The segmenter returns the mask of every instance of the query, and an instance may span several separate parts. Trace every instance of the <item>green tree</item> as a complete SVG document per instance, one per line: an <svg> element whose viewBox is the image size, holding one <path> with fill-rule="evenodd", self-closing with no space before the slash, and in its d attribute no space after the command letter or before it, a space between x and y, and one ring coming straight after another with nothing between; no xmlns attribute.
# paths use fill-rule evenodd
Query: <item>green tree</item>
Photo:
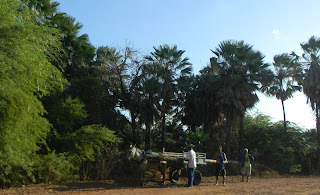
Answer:
<svg viewBox="0 0 320 195"><path fill-rule="evenodd" d="M181 114L181 119L184 124L188 125L191 132L195 132L198 127L203 126L203 131L209 134L212 140L219 137L216 127L219 122L221 118L222 112L220 105L218 103L217 94L219 87L218 82L218 77L212 73L210 68L206 67L201 70L199 75L191 79L189 89L185 97L185 99L181 104L183 111Z"/></svg>
<svg viewBox="0 0 320 195"><path fill-rule="evenodd" d="M24 1L27 5L27 6L36 11L34 16L36 20L39 25L43 25L47 26L54 27L52 20L54 20L58 19L61 15L57 10L59 3L51 0L22 0L23 3Z"/></svg>
<svg viewBox="0 0 320 195"><path fill-rule="evenodd" d="M316 156L316 168L319 172L320 158L320 118L319 114L320 106L320 64L320 39L313 36L305 43L300 43L303 50L302 56L305 61L306 67L305 74L303 82L303 91L307 97L312 109L315 113L316 117L316 122L317 138L318 148Z"/></svg>
<svg viewBox="0 0 320 195"><path fill-rule="evenodd" d="M129 112L130 118L131 120L126 119L126 123L131 125L131 133L126 133L123 131L130 142L140 145L140 138L137 134L137 121L139 105L141 95L137 94L137 89L141 72L141 66L143 62L141 61L142 57L139 58L138 52L128 46L122 51L118 51L116 48L108 47L99 47L97 50L97 58L96 63L97 69L101 72L101 76L102 80L106 83L106 88L108 88L110 97L112 96L116 103L115 107L119 110L123 111L124 110ZM124 113L120 114L125 118L126 118Z"/></svg>
<svg viewBox="0 0 320 195"><path fill-rule="evenodd" d="M144 64L142 67L142 72L141 77L139 80L138 90L142 95L139 110L139 116L140 120L145 126L145 141L144 139L145 144L145 148L146 150L151 149L151 132L153 128L154 130L154 121L158 119L159 117L158 111L156 106L159 101L157 94L159 87L158 79L154 73L156 72L155 68L156 67L150 64Z"/></svg>
<svg viewBox="0 0 320 195"><path fill-rule="evenodd" d="M84 108L85 105L78 98L72 99L70 96L65 98L62 94L58 93L50 96L44 97L42 101L45 107L47 112L46 117L53 126L54 129L60 133L72 132L81 127L84 123L87 117L87 114Z"/></svg>
<svg viewBox="0 0 320 195"><path fill-rule="evenodd" d="M302 72L302 68L298 62L298 59L294 53L290 55L286 53L283 54L274 56L274 61L273 66L275 70L275 74L270 85L266 87L263 91L265 91L268 95L272 95L276 97L277 99L281 101L282 105L284 124L284 129L286 132L286 117L285 110L284 101L292 97L294 92L299 91L301 90L301 86L298 84L299 78Z"/></svg>
<svg viewBox="0 0 320 195"><path fill-rule="evenodd" d="M182 57L185 51L177 49L177 46L162 45L158 47L154 47L154 52L151 52L149 56L146 56L147 61L149 62L151 66L155 66L156 72L152 73L157 76L158 80L157 80L159 88L157 92L159 99L158 103L157 108L161 114L161 147L164 148L165 146L166 120L167 115L171 110L174 105L173 102L176 100L178 91L178 79L182 77L189 76L192 70L191 64L186 57L184 58Z"/></svg>
<svg viewBox="0 0 320 195"><path fill-rule="evenodd" d="M116 105L119 101L112 95L113 87L113 80L110 81L110 79L107 75L104 65L103 59L102 49L98 48L95 53L96 53L96 57L95 61L89 64L89 66L82 66L77 72L71 79L69 88L67 89L67 93L73 95L71 96L80 98L85 105L85 109L88 113L87 124L102 124L109 127L111 129L116 129L115 121L118 115L115 110Z"/></svg>
<svg viewBox="0 0 320 195"><path fill-rule="evenodd" d="M257 164L266 166L280 173L301 173L310 161L308 158L314 147L313 143L309 141L309 137L305 131L299 127L289 122L287 126L287 131L283 133L283 127L281 123L272 123L270 117L260 114L256 116L246 116L244 120L245 132L244 137L246 145L244 147L249 148L250 152L258 160ZM255 167L259 169L259 166Z"/></svg>
<svg viewBox="0 0 320 195"><path fill-rule="evenodd" d="M89 39L87 34L78 35L82 27L80 23L76 22L74 18L65 14L57 13L57 17L54 18L50 21L55 28L59 29L60 33L59 33L61 38L60 40L62 44L62 49L59 60L53 62L58 68L62 69L65 78L67 78L69 82L77 81L79 79L83 76L83 68L89 68L93 61L95 54L95 48L90 44Z"/></svg>
<svg viewBox="0 0 320 195"><path fill-rule="evenodd" d="M121 140L114 134L114 132L100 125L87 125L89 126L84 126L74 132L69 134L63 138L65 146L69 148L69 152L73 159L74 166L78 167L79 175L82 180L95 179L106 179L106 178L116 164L118 160L120 154L117 152L113 154L116 144L120 143ZM98 173L102 171L105 171L105 173Z"/></svg>
<svg viewBox="0 0 320 195"><path fill-rule="evenodd" d="M303 82L303 91L306 95L310 104L312 109L315 111L316 115L316 125L318 137L318 142L320 147L320 124L319 120L320 120L319 114L320 104L320 65L320 39L316 37L312 36L307 43L302 43L301 46L304 52L302 56L304 60L306 60L307 69L306 70L305 76Z"/></svg>
<svg viewBox="0 0 320 195"><path fill-rule="evenodd" d="M36 13L27 7L19 1L3 0L0 5L0 74L0 160L0 181L1 185L9 185L25 181L35 181L32 171L34 162L33 158L36 158L36 152L41 144L45 142L46 135L50 128L48 121L43 116L45 111L39 98L44 95L48 95L54 88L61 88L63 81L60 71L50 63L52 55L55 51L59 50L60 46L57 35L58 33L56 29L38 25L34 19Z"/></svg>
<svg viewBox="0 0 320 195"><path fill-rule="evenodd" d="M253 107L258 100L258 98L255 92L263 85L265 84L270 73L268 70L268 64L263 63L264 56L258 51L253 50L253 46L246 44L242 41L229 41L222 41L215 50L211 50L215 56L210 59L212 69L219 78L218 85L221 87L217 93L217 98L221 107L223 108L223 112L226 120L226 150L230 155L230 147L233 139L232 124L239 116L241 121L247 109ZM240 144L242 144L243 127L240 127Z"/></svg>
<svg viewBox="0 0 320 195"><path fill-rule="evenodd" d="M101 85L97 80L97 76L93 70L92 65L93 58L95 54L95 48L89 43L88 36L85 34L79 36L79 32L83 26L76 22L75 19L67 15L68 14L58 12L57 9L59 3L49 0L24 0L30 8L36 11L35 18L38 25L54 27L54 28L58 29L58 33L60 40L62 43L62 48L60 49L58 58L51 60L51 63L61 70L64 75L64 77L68 79L69 83L64 85L64 95L67 93L74 98L77 97L81 99L86 104L85 108L89 114L89 121L97 122L101 122L100 112L92 111L92 107L98 102L96 99L90 100L91 94L96 94L101 99L101 93L97 90ZM87 85L95 86L90 91L87 86ZM46 102L46 106L50 106L50 102Z"/></svg>

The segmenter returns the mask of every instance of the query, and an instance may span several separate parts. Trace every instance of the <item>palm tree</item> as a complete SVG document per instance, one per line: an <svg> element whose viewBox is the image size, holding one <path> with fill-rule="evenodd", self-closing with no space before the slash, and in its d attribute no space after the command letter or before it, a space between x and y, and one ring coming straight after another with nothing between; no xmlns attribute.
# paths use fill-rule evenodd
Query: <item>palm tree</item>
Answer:
<svg viewBox="0 0 320 195"><path fill-rule="evenodd" d="M22 0L31 8L36 11L35 19L38 24L55 28L59 29L59 36L63 47L63 51L60 56L60 60L56 60L52 62L56 66L62 70L66 78L70 81L75 74L78 74L79 69L84 66L88 66L93 60L95 53L95 48L89 43L89 39L87 34L79 35L82 25L74 20L76 19L66 14L58 12L57 9L59 3L49 0Z"/></svg>
<svg viewBox="0 0 320 195"><path fill-rule="evenodd" d="M190 87L185 96L185 100L181 102L181 106L183 111L180 118L184 124L189 126L192 132L195 132L196 127L203 126L203 131L210 134L215 123L218 122L221 117L221 107L215 103L219 100L217 98L217 94L219 87L217 81L217 76L210 73L210 68L206 67L201 70L199 75L193 78L191 76Z"/></svg>
<svg viewBox="0 0 320 195"><path fill-rule="evenodd" d="M59 15L57 8L59 5L59 3L51 0L23 0L22 2L28 3L27 4L27 6L34 10L36 10L36 20L38 24L44 25L48 25L51 27L55 27L51 25L48 24L53 23L49 22L58 15Z"/></svg>
<svg viewBox="0 0 320 195"><path fill-rule="evenodd" d="M83 74L82 78L74 79L72 82L73 85L71 93L81 98L86 104L86 108L88 111L88 122L91 124L101 124L106 125L110 128L115 128L110 125L116 116L114 109L118 103L118 100L111 91L113 92L114 88L118 88L119 86L116 81L114 70L117 64L120 61L121 55L113 48L101 46L97 48L96 53L96 58L94 62L91 67L84 68L87 74Z"/></svg>
<svg viewBox="0 0 320 195"><path fill-rule="evenodd" d="M320 103L320 39L316 37L312 36L307 43L302 43L301 46L304 52L302 56L303 58L306 62L307 67L305 75L303 82L303 91L306 95L310 104L312 109L315 111L316 115L317 140L320 147L320 119L319 115Z"/></svg>
<svg viewBox="0 0 320 195"><path fill-rule="evenodd" d="M232 122L239 117L242 120L246 110L254 106L258 99L255 91L260 89L261 86L266 84L267 77L271 76L268 68L268 64L263 63L264 56L258 51L254 51L251 45L246 44L242 41L222 41L217 49L211 51L216 55L210 59L212 72L218 76L218 81L217 83L220 88L217 94L218 103L222 108L226 121L226 150L230 155L230 145L232 142ZM241 127L239 131L239 136L240 144L242 144L243 129Z"/></svg>
<svg viewBox="0 0 320 195"><path fill-rule="evenodd" d="M298 59L294 53L290 55L286 53L283 54L274 56L274 61L273 66L275 70L275 73L274 78L271 83L269 87L263 88L266 93L266 94L276 96L276 98L280 100L282 104L284 124L284 131L286 131L286 116L285 112L284 101L292 97L294 92L299 91L301 90L301 86L297 83L299 80L299 74L300 76L302 72L302 68L300 64L299 62L298 64Z"/></svg>
<svg viewBox="0 0 320 195"><path fill-rule="evenodd" d="M177 97L178 90L177 83L178 78L188 76L191 72L192 68L188 58L181 58L185 51L181 50L178 50L176 45L172 46L166 45L162 45L158 47L154 47L154 52L151 52L150 55L145 57L152 67L153 65L156 72L152 73L157 77L157 81L159 84L159 89L157 92L159 99L158 109L161 114L161 145L163 149L165 146L166 120L166 116L172 108L174 101Z"/></svg>
<svg viewBox="0 0 320 195"><path fill-rule="evenodd" d="M92 63L95 55L95 48L90 44L89 39L87 34L78 35L82 27L82 25L75 21L75 19L69 16L61 15L60 18L55 21L57 28L61 29L61 41L64 49L62 55L60 63L58 61L58 66L61 66L63 68L64 74L69 81L73 79L77 79L77 77L82 77L81 73L81 69L89 67Z"/></svg>
<svg viewBox="0 0 320 195"><path fill-rule="evenodd" d="M139 115L140 120L145 124L146 131L145 129L145 150L149 150L151 147L151 130L153 126L155 119L159 118L156 106L156 102L159 102L158 99L157 93L159 85L157 78L154 74L155 70L154 69L155 67L149 64L144 64L142 70L142 72L140 82L140 88L139 90L142 95L140 108L139 112L140 116Z"/></svg>

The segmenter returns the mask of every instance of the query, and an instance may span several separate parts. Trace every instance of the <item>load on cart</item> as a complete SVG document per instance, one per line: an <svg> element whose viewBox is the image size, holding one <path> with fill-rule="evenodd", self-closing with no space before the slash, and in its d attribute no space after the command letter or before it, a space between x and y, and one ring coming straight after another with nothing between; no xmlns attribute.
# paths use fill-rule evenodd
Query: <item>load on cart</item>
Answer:
<svg viewBox="0 0 320 195"><path fill-rule="evenodd" d="M177 183L182 175L183 175L187 167L187 161L185 160L187 157L187 152L178 153L174 152L154 152L148 151L146 152L134 146L130 146L126 158L129 160L135 160L139 163L141 184L144 185L144 177L146 169L152 164L158 164L160 168L160 172L162 173L162 183L165 184L165 170L169 167L169 180L173 183ZM206 153L196 152L196 162L198 166L206 165ZM200 184L202 179L202 175L199 170L195 170L194 177L194 185Z"/></svg>

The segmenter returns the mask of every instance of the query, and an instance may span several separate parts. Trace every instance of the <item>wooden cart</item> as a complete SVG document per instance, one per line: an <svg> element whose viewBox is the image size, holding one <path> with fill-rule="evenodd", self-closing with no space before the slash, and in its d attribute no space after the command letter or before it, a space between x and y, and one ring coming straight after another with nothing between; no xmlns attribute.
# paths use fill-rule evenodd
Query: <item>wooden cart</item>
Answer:
<svg viewBox="0 0 320 195"><path fill-rule="evenodd" d="M169 178L170 182L175 183L177 183L182 175L186 175L186 172L188 161L183 160L187 158L187 152L180 153L168 152L164 152L163 154L167 156L174 157L179 159L183 159L180 161L167 161L167 167L170 167L169 176ZM206 162L206 153L204 153L196 152L196 159L197 167L208 164ZM194 185L198 185L200 184L202 179L202 175L200 171L199 170L195 170L194 177Z"/></svg>

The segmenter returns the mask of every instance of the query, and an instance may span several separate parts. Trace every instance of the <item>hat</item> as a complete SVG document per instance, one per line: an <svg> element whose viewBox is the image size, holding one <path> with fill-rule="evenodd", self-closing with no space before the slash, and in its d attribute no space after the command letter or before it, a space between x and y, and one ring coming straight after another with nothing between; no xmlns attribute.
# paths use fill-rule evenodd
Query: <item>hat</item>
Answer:
<svg viewBox="0 0 320 195"><path fill-rule="evenodd" d="M190 148L192 148L196 146L192 144L191 144L190 144L185 147Z"/></svg>
<svg viewBox="0 0 320 195"><path fill-rule="evenodd" d="M248 152L248 149L246 148L244 148L244 152Z"/></svg>

